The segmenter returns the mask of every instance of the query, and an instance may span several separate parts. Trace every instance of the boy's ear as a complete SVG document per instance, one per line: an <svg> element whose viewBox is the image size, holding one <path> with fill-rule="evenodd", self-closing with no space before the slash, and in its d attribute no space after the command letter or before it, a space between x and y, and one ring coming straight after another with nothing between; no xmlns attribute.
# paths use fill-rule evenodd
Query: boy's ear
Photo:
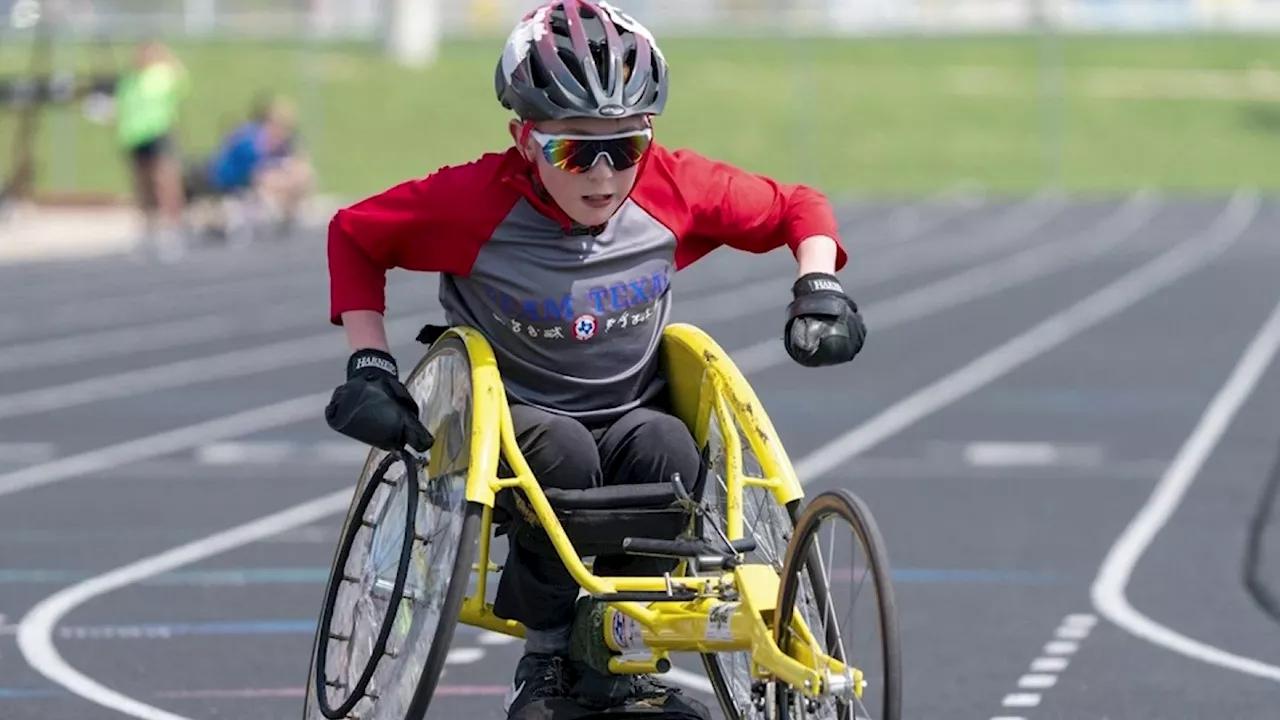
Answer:
<svg viewBox="0 0 1280 720"><path fill-rule="evenodd" d="M513 119L509 121L508 128L515 146L523 159L529 160L527 149L521 142L522 129L523 123L517 119Z"/></svg>

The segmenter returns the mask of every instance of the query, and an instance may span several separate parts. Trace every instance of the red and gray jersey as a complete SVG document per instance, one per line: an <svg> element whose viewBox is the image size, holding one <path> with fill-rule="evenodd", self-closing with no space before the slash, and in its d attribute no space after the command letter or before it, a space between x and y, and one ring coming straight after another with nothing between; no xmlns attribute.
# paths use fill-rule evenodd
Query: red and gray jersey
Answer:
<svg viewBox="0 0 1280 720"><path fill-rule="evenodd" d="M665 387L658 375L658 345L671 309L671 275L722 245L759 254L784 246L793 249L813 234L838 238L833 210L824 195L803 185L784 185L687 151L671 151L655 144L642 164L634 190L606 227L593 231L577 226L534 188L529 166L514 149L408 181L339 211L329 225L328 249L331 286L331 323L341 324L340 314L354 310L385 312L385 276L391 267L441 273L440 298L448 324L475 327L492 345L511 400L591 421L607 420L653 399ZM847 261L843 247L838 250L837 269Z"/></svg>

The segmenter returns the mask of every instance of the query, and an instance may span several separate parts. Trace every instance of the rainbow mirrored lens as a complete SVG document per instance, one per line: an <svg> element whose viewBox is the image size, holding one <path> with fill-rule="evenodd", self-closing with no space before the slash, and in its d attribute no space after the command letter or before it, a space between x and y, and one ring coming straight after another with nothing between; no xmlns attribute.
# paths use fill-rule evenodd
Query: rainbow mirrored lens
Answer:
<svg viewBox="0 0 1280 720"><path fill-rule="evenodd" d="M602 156L607 158L613 168L620 171L630 168L639 162L651 141L651 130L646 130L614 136L580 136L532 134L541 145L545 157L551 165L567 172L580 173L588 171Z"/></svg>

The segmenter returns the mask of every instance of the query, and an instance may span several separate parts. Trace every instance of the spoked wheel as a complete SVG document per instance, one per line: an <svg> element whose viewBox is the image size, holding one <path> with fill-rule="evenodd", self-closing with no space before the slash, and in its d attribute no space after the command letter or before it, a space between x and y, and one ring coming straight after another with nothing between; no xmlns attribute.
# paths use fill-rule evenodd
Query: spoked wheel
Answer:
<svg viewBox="0 0 1280 720"><path fill-rule="evenodd" d="M371 452L344 525L327 586L314 642L303 720L419 720L424 717L445 664L476 556L482 507L466 501L472 415L470 369L462 342L452 338L437 344L404 383L421 407L420 417L436 442L423 458L408 453Z"/></svg>
<svg viewBox="0 0 1280 720"><path fill-rule="evenodd" d="M770 491L757 486L743 488L742 498L743 536L756 542L756 549L746 554L746 562L770 565L781 575L784 565L786 551L795 529L795 518L800 508L798 500L782 507ZM701 655L703 666L726 720L762 720L768 717L763 700L763 683L752 676L752 658L750 652L723 652ZM703 522L699 532L702 538L715 543L723 542L719 533L726 530L728 489L726 479L729 474L724 442L713 409L707 446L707 474L702 499L711 512L713 523ZM730 417L730 424L739 434L743 466L740 470L745 476L760 477L764 474L736 422Z"/></svg>
<svg viewBox="0 0 1280 720"><path fill-rule="evenodd" d="M855 696L853 678L831 677L836 693L812 700L781 685L774 686L777 717L783 720L901 720L901 657L896 606L894 602L888 559L880 533L865 503L850 491L839 489L818 494L798 517L796 532L789 547L782 577L777 617L789 620L776 623L775 639L782 651L789 654L796 643L806 643L812 648L862 672L862 697ZM797 623L789 621L798 614L810 636L800 634Z"/></svg>

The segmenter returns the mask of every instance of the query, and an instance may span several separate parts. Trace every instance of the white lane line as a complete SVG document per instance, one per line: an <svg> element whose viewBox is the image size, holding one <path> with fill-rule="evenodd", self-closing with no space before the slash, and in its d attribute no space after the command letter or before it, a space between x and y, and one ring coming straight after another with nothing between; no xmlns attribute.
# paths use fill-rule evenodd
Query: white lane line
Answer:
<svg viewBox="0 0 1280 720"><path fill-rule="evenodd" d="M276 304L265 310L250 312L244 310L207 314L156 323L149 323L49 339L24 342L0 349L0 373L29 368L44 368L124 355L142 351L167 349L192 344L215 341L255 333L265 333L310 325L318 326L323 323L317 320L314 299L301 302ZM388 303L395 305L409 304L420 297L421 288L402 282L394 285L388 284Z"/></svg>
<svg viewBox="0 0 1280 720"><path fill-rule="evenodd" d="M0 340L7 340L36 331L45 334L62 333L81 328L99 328L105 325L168 317L189 311L191 302L207 297L212 301L224 302L244 299L244 290L260 289L264 280L261 276L234 280L219 287L205 286L185 289L169 286L110 302L90 298L85 301L73 301L59 305L39 314L27 310L10 312L0 316ZM299 291L316 280L301 275L272 281L276 291L297 286ZM181 293L182 305L173 301L174 293ZM252 312L251 308L245 306L244 312Z"/></svg>
<svg viewBox="0 0 1280 720"><path fill-rule="evenodd" d="M1068 267L1082 264L1111 251L1120 244L1129 240L1157 212L1158 203L1153 194L1137 193L1094 227L1076 237L1031 247L1012 256L966 270L939 281L861 308L871 334L965 303L991 296L1010 288L1044 277ZM764 341L743 350L733 359L742 372L748 374L791 362L778 341Z"/></svg>
<svg viewBox="0 0 1280 720"><path fill-rule="evenodd" d="M1239 239L1256 215L1260 202L1257 193L1237 192L1208 231L1185 241L1098 291L1057 313L957 370L908 396L866 422L825 444L795 464L795 471L802 482L809 482L833 470L883 441L1055 348L1079 334L1120 313L1213 260Z"/></svg>
<svg viewBox="0 0 1280 720"><path fill-rule="evenodd" d="M320 326L324 321L316 316L314 300L276 305L263 312L248 315L244 309L143 324L22 343L0 349L0 373L35 367L49 367L128 354L145 350L158 350L235 337L251 333L264 333L311 325ZM434 298L430 278L425 285L419 277L406 277L389 276L387 287L388 305L394 307L413 307L423 296L424 290ZM743 280L740 274L729 281L716 281L716 277L704 278L698 287L701 291ZM920 262L933 261L934 252L914 258ZM428 312L438 309L434 301L424 310Z"/></svg>
<svg viewBox="0 0 1280 720"><path fill-rule="evenodd" d="M118 693L94 681L67 664L57 652L52 639L54 629L61 618L84 602L118 588L257 540L264 537L312 522L327 514L341 511L351 496L349 491L318 498L313 503L333 502L334 508L320 515L291 516L289 510L237 527L164 553L137 561L116 570L69 587L37 603L22 620L19 631L19 647L31 667L52 681L91 701L146 720L187 720ZM1143 268L1160 267L1160 263L1192 246L1185 243ZM1240 206L1238 194L1223 216L1232 216L1232 210ZM1144 276L1131 274L1125 278L1132 285L1137 285ZM1207 236L1223 245L1224 231ZM1256 196L1252 210L1248 212L1249 219L1256 210ZM0 476L0 488L5 477Z"/></svg>
<svg viewBox="0 0 1280 720"><path fill-rule="evenodd" d="M319 362L346 354L347 349L340 336L327 331L297 339L267 344L248 350L237 350L107 375L95 376L80 381L0 396L0 419L56 410L144 393L266 372L296 364ZM740 289L703 298L695 307L693 322L704 322L719 313L721 319L745 316L758 309L750 302L743 302ZM887 301L885 310L891 313L894 300L915 303L915 308L898 322L945 309L956 302L954 296L929 303L931 285ZM387 321L387 335L394 337L402 333L415 333L424 322L442 322L439 309L433 309L424 317L418 315ZM984 293L995 292L992 278L999 272L986 272L979 280L989 284L982 289ZM767 293L755 293L761 302L776 303L776 298ZM770 347L776 350L777 341L769 341ZM940 283L939 292L951 288ZM788 280L780 288L789 288L792 281ZM1038 274L1046 272L1042 265Z"/></svg>
<svg viewBox="0 0 1280 720"><path fill-rule="evenodd" d="M1280 303L1248 345L1228 379L1215 396L1148 499L1108 552L1091 587L1091 597L1095 608L1102 617L1139 638L1190 658L1238 672L1280 682L1280 667L1233 653L1187 636L1146 616L1130 604L1126 592L1133 571L1162 528L1168 523L1203 466L1231 424L1236 414L1252 394L1280 348Z"/></svg>
<svg viewBox="0 0 1280 720"><path fill-rule="evenodd" d="M908 247L891 246L887 251L877 253L883 246L868 246L868 256L858 256L839 277L846 290L865 289L906 277L957 264L999 249L1028 237L1064 206L1047 198L1034 198L1012 208L994 222L991 232L978 235L976 240L940 237L940 242L915 243ZM708 297L693 306L697 324L734 319L756 311L776 308L779 293L789 293L795 278L783 278L773 282L762 282L744 296L740 288Z"/></svg>
<svg viewBox="0 0 1280 720"><path fill-rule="evenodd" d="M258 541L288 528L297 527L345 510L350 503L353 489L345 489L186 544L73 585L36 604L18 623L17 644L24 657L35 670L74 693L104 707L145 720L190 720L130 698L107 687L72 667L61 657L53 641L53 633L58 621L74 608L91 599L207 557Z"/></svg>
<svg viewBox="0 0 1280 720"><path fill-rule="evenodd" d="M170 386L211 379L211 373L227 373L227 369L204 364L227 356L240 366L246 353L255 353L256 365L240 371L240 375L265 369L263 363L294 364L301 343L333 344L333 336L329 334L269 346L151 368L20 394L0 397L0 417L4 417L6 406L11 414L20 414L19 409L62 407L78 404L88 397L117 397L125 387L134 393L153 388L158 380ZM268 428L300 421L310 416L305 403L327 401L327 396L317 395L288 402L305 402L296 412L278 412L279 404L248 411L63 460L62 464L81 462L102 452L129 452L127 463L153 458L204 444L243 436ZM870 308L879 307L891 315L878 321L881 330L949 309L962 300L955 289L983 295L998 292L1003 278L997 270L1020 272L1029 253L1023 253L973 269L916 290L909 291ZM1099 252L1121 241L1150 216L1153 201L1150 195L1135 194L1090 235L1103 237L1095 247ZM55 464L0 475L0 496L29 487L50 484L76 475L47 469L59 467ZM747 376L776 363L776 356L757 363L762 344L777 353L778 340L771 340L730 353L735 363ZM407 330L416 330L424 320L388 320L388 335ZM1087 247L1073 245L1072 257L1086 257L1092 252ZM1038 265L1035 276L1047 274L1053 267ZM245 424L244 432L234 430L237 423ZM942 297L931 301L931 289ZM1041 252L1047 248L1033 248L1028 252ZM907 308L894 314L893 308Z"/></svg>
<svg viewBox="0 0 1280 720"><path fill-rule="evenodd" d="M323 362L348 355L349 351L340 333L327 331L302 338L263 345L247 350L237 350L107 375L95 376L79 381L0 396L0 418L17 417L168 389L267 372L281 368ZM389 336L414 333L426 322L441 322L441 310L432 310L424 317L418 316L389 320L386 324Z"/></svg>
<svg viewBox="0 0 1280 720"><path fill-rule="evenodd" d="M921 236L957 216L981 206L985 203L981 185L974 183L958 183L937 196L926 201L897 208L883 221L875 224L888 230L891 242L902 243Z"/></svg>
<svg viewBox="0 0 1280 720"><path fill-rule="evenodd" d="M1032 661L1029 673L1020 676L1016 686L1021 690L1044 690L1054 687L1057 683L1060 673L1068 667L1069 657L1055 656L1053 657L1039 657ZM1063 618L1055 632L1060 635L1064 628L1083 632L1083 636L1087 636L1096 623L1096 617L1088 614L1073 614ZM1020 692L1005 695L1002 701L1002 707L1034 707L1039 705L1043 698L1042 693L1026 692ZM1069 655L1075 652L1078 647L1077 643L1071 643L1069 648L1058 648L1062 655ZM989 720L1000 720L1009 716L994 716Z"/></svg>
<svg viewBox="0 0 1280 720"><path fill-rule="evenodd" d="M222 417L162 433L153 435L5 473L0 474L0 496L158 457L222 439L241 436L321 416L331 393L325 392L294 399Z"/></svg>
<svg viewBox="0 0 1280 720"><path fill-rule="evenodd" d="M218 465L266 463L282 463L298 455L302 449L298 444L286 441L270 442L263 441L247 443L229 441L202 445L196 449L195 460L201 464Z"/></svg>

